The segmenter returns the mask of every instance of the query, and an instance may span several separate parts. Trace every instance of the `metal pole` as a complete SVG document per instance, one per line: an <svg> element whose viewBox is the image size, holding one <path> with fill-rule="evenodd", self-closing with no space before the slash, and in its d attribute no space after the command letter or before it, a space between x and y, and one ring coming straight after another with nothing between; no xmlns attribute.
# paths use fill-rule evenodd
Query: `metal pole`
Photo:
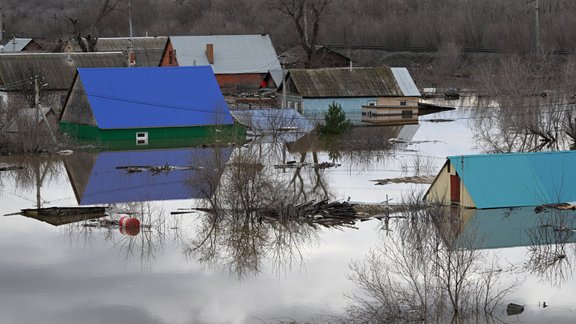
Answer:
<svg viewBox="0 0 576 324"><path fill-rule="evenodd" d="M281 70L283 71L282 90L282 109L286 109L287 104L286 95L286 69L284 68Z"/></svg>
<svg viewBox="0 0 576 324"><path fill-rule="evenodd" d="M539 29L540 31L539 24L539 0L536 0L535 3L535 25L536 49L536 50L539 55L541 50L540 47L540 34Z"/></svg>
<svg viewBox="0 0 576 324"><path fill-rule="evenodd" d="M128 8L129 28L129 36L128 57L128 66L131 67L135 64L134 60L133 45L133 31L131 15L131 0L128 0Z"/></svg>
<svg viewBox="0 0 576 324"><path fill-rule="evenodd" d="M49 132L54 145L57 145L57 142L55 136L47 119L41 111L40 104L40 89L39 76L35 74L34 79L34 94L35 92L34 101L34 107L36 110L36 122L35 127L38 127L40 123L40 119L42 119L45 123Z"/></svg>

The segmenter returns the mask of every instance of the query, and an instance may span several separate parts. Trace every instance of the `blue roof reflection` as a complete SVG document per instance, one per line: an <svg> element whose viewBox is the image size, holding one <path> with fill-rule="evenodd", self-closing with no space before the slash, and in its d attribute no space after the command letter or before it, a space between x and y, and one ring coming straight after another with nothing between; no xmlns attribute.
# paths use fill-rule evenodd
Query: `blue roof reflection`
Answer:
<svg viewBox="0 0 576 324"><path fill-rule="evenodd" d="M89 158L75 162L66 160L67 170L80 205L105 204L112 203L146 201L200 198L206 198L212 194L213 184L218 182L225 165L231 156L233 147L224 148L195 148L164 150L132 151L102 152L93 157L92 168L87 171L79 166L88 164ZM126 166L156 166L193 167L193 169L164 171L156 172L144 169L139 172L129 172L125 169L117 169Z"/></svg>

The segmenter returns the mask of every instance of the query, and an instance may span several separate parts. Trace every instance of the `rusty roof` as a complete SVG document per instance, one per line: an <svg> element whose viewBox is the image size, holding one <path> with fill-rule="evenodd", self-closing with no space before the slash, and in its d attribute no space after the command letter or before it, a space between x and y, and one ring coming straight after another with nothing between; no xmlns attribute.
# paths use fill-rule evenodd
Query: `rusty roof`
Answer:
<svg viewBox="0 0 576 324"><path fill-rule="evenodd" d="M127 63L127 59L123 53L117 52L109 52L107 53L52 53L4 54L0 55L0 87L8 91L18 91L29 85L31 79L36 75L40 76L44 90L67 90L72 84L77 68L86 67L126 67Z"/></svg>
<svg viewBox="0 0 576 324"><path fill-rule="evenodd" d="M338 68L312 69L293 69L289 70L289 77L293 82L299 94L303 97L317 98L336 97L372 97L395 96L404 96L404 95L391 69L385 65L380 67Z"/></svg>

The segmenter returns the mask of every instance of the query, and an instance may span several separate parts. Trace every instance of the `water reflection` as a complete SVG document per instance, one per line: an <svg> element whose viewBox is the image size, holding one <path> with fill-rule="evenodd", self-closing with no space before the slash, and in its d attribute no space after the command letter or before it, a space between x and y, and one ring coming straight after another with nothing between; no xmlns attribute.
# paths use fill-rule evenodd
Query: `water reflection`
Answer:
<svg viewBox="0 0 576 324"><path fill-rule="evenodd" d="M327 152L328 156L332 161L345 163L350 169L357 170L367 170L376 163L392 158L395 151L405 149L411 141L419 128L418 124L413 125L404 125L369 127L357 127L352 129L349 133L342 135L327 136L312 134L307 135L294 142L286 144L290 153L296 154L300 154L302 162L306 159L306 154L310 153L314 162L318 160L317 156L319 152Z"/></svg>
<svg viewBox="0 0 576 324"><path fill-rule="evenodd" d="M395 232L382 235L374 248L363 261L352 262L350 278L362 289L362 294L356 294L351 297L351 304L347 310L347 321L354 323L423 322L456 322L483 321L491 322L496 309L502 300L517 284L514 282L502 283L503 273L494 260L489 258L486 252L478 249L464 248L454 248L455 238L447 236L454 224L445 221L445 210L441 207L420 205L421 197L413 197L406 205L411 207L408 211L401 214L406 218L397 221L393 228ZM477 245L477 237L467 236L466 247Z"/></svg>
<svg viewBox="0 0 576 324"><path fill-rule="evenodd" d="M559 210L555 208L550 208L543 210L530 207L481 210L457 208L452 207L444 209L442 222L438 223L445 241L455 248L478 249L495 249L515 247L527 247L527 260L522 264L518 266L518 271L532 274L544 281L558 287L572 277L574 269L571 261L576 255L576 234L576 212L569 210Z"/></svg>
<svg viewBox="0 0 576 324"><path fill-rule="evenodd" d="M79 152L67 157L65 161L66 170L75 193L79 205L120 203L121 202L150 201L195 198L203 198L210 189L205 187L204 183L200 182L192 186L187 185L187 181L196 177L196 173L201 173L217 179L221 173L232 152L232 147L221 148L197 148L165 150L103 152L99 153Z"/></svg>
<svg viewBox="0 0 576 324"><path fill-rule="evenodd" d="M273 166L282 161L277 159L285 155L274 150L284 148L268 143L262 143L239 148L234 153L218 184L214 183L210 186L217 188L212 195L207 195L207 212L202 214L196 237L189 242L187 253L204 263L211 264L223 264L240 277L261 272L265 258L273 259L276 270L286 269L302 261L301 249L317 241L317 228L288 218L271 219L263 216L262 210L275 210L282 216L286 208L311 199L325 199L331 196L329 189L324 183L322 173L318 172L312 177L302 176L300 168L290 168L280 171ZM202 181L210 181L208 176Z"/></svg>

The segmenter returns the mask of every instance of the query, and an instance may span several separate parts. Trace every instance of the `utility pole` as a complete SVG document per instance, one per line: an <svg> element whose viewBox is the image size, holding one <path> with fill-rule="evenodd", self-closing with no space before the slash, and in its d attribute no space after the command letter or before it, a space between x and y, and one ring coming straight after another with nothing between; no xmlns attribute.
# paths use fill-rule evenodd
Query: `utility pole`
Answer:
<svg viewBox="0 0 576 324"><path fill-rule="evenodd" d="M0 4L0 44L3 43L4 31L4 20L2 6L1 1Z"/></svg>
<svg viewBox="0 0 576 324"><path fill-rule="evenodd" d="M282 109L286 109L287 104L286 93L286 70L285 65L282 69L283 74L282 87Z"/></svg>
<svg viewBox="0 0 576 324"><path fill-rule="evenodd" d="M537 54L541 54L540 36L539 15L539 0L533 0L526 2L529 3L534 2L535 4L535 50Z"/></svg>
<svg viewBox="0 0 576 324"><path fill-rule="evenodd" d="M133 48L133 29L132 25L131 8L131 0L128 0L128 8L129 28L129 34L128 55L128 66L132 68L135 64L135 58Z"/></svg>
<svg viewBox="0 0 576 324"><path fill-rule="evenodd" d="M41 112L40 101L40 89L39 76L35 74L34 79L34 107L36 111L36 120L35 127L38 127L40 123L40 119L42 119L45 123L49 132L54 145L57 145L57 142L53 132L52 131L51 127L45 115Z"/></svg>

